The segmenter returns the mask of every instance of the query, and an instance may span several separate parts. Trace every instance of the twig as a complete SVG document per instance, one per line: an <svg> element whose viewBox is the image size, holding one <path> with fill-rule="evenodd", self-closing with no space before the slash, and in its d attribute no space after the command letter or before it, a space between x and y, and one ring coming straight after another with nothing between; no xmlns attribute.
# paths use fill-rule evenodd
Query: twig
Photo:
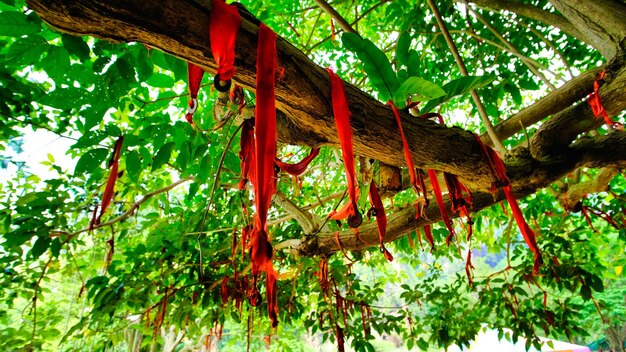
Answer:
<svg viewBox="0 0 626 352"><path fill-rule="evenodd" d="M450 34L434 1L435 0L428 0L428 3L432 10L439 26L460 70L463 76L468 76L468 72L455 44ZM485 108L476 90L472 90L471 95L476 105L482 121L496 149L504 154L506 149L498 137L490 121Z"/></svg>
<svg viewBox="0 0 626 352"><path fill-rule="evenodd" d="M332 7L329 3L324 0L314 0L318 5L324 11L331 16L331 18L335 20L340 27L346 32L358 34L350 24Z"/></svg>
<svg viewBox="0 0 626 352"><path fill-rule="evenodd" d="M470 6L469 9L476 18L503 43L513 52L521 55L517 49L495 29L488 21L473 9ZM522 61L530 70L532 72L544 82L551 90L555 90L556 88L547 78L544 74L539 71L533 64L532 62L525 58L519 57Z"/></svg>
<svg viewBox="0 0 626 352"><path fill-rule="evenodd" d="M202 252L201 237L203 233L205 224L213 199L224 163L226 155L229 149L237 134L242 128L244 124L240 124L235 131L231 136L227 143L221 156L219 164L208 201L208 203L204 214L199 233L197 239L199 251L200 277L203 278Z"/></svg>
<svg viewBox="0 0 626 352"><path fill-rule="evenodd" d="M162 193L168 192L170 190L182 184L196 178L194 176L190 176L179 180L163 188L150 192L145 195L138 201L132 204L131 207L119 216L111 220L104 223L101 223L90 228L89 226L80 230L70 233L66 231L57 230L51 231L51 234L59 234L69 236L63 241L63 245L69 242L73 238L81 233L107 226L110 226L132 215L135 210L142 204L152 197Z"/></svg>

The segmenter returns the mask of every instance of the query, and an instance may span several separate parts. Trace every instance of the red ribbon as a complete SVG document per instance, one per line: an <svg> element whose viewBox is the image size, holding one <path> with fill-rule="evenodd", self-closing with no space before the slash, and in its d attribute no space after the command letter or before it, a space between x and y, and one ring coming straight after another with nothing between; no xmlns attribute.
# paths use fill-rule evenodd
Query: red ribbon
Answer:
<svg viewBox="0 0 626 352"><path fill-rule="evenodd" d="M614 127L622 130L624 126L620 123L612 121L605 109L603 105L600 97L598 93L600 85L600 81L604 80L605 73L605 69L599 73L598 78L594 82L594 91L589 95L588 102L591 108L594 115L599 118L603 118L606 124Z"/></svg>
<svg viewBox="0 0 626 352"><path fill-rule="evenodd" d="M348 103L345 94L343 80L338 76L329 68L327 68L331 83L331 92L334 116L342 153L348 186L348 191L350 200L348 212L349 218L349 225L351 218L355 221L351 227L358 227L357 221L360 217L357 206L357 202L356 179L354 161L354 155L352 143L352 135L350 125L350 118L351 114L349 110Z"/></svg>
<svg viewBox="0 0 626 352"><path fill-rule="evenodd" d="M238 190L243 190L245 187L249 179L254 179L254 173L255 167L250 168L254 163L255 148L254 127L254 122L251 118L243 122L240 140L240 147L239 156L241 163L241 179L238 185Z"/></svg>
<svg viewBox="0 0 626 352"><path fill-rule="evenodd" d="M403 146L404 155L407 165L410 177L410 181L412 185L415 192L419 195L420 189L422 192L425 190L420 188L420 184L416 173L412 158L412 154L407 141L405 135L403 131L402 124L399 112L391 100L387 101L387 105L391 106L396 122L398 126Z"/></svg>
<svg viewBox="0 0 626 352"><path fill-rule="evenodd" d="M473 282L471 270L475 268L472 264L471 259L471 257L472 253L470 248L468 251L467 258L465 266L465 271L468 278L468 283L469 281L470 286L473 286Z"/></svg>
<svg viewBox="0 0 626 352"><path fill-rule="evenodd" d="M443 198L441 189L438 180L437 175L435 170L429 169L428 172L429 177L436 200L445 225L449 232L449 234L446 238L446 244L449 245L452 238L455 234L452 224L447 212Z"/></svg>
<svg viewBox="0 0 626 352"><path fill-rule="evenodd" d="M283 171L288 173L294 176L298 176L302 174L306 170L308 166L319 154L321 148L314 148L308 155L299 162L295 164L291 164L280 161L277 157L275 160L276 165Z"/></svg>
<svg viewBox="0 0 626 352"><path fill-rule="evenodd" d="M537 275L540 267L543 262L542 256L537 244L535 235L525 220L513 193L509 178L507 177L504 163L495 151L491 147L484 145L478 135L474 135L476 140L488 161L490 169L496 179L492 186L492 193L498 188L502 187L507 200L510 206L517 224L528 246L534 254L534 259L533 274Z"/></svg>
<svg viewBox="0 0 626 352"><path fill-rule="evenodd" d="M95 222L95 224L100 224L100 221L103 215L109 206L112 200L114 193L114 188L118 175L119 159L121 155L121 151L123 143L123 136L120 136L117 140L114 146L113 151L113 155L109 162L108 167L110 170L108 178L103 195L102 200L101 209L100 213Z"/></svg>
<svg viewBox="0 0 626 352"><path fill-rule="evenodd" d="M255 224L251 244L251 255L253 275L258 275L259 271L265 271L267 280L266 285L266 291L268 303L268 313L273 327L278 326L276 296L276 274L272 266L273 250L267 232L267 216L275 189L276 177L274 171L274 160L276 153L276 119L275 96L276 46L276 34L268 27L263 23L259 26L257 59L256 96L257 103L255 113L255 169L253 181L255 192L255 203L256 211Z"/></svg>
<svg viewBox="0 0 626 352"><path fill-rule="evenodd" d="M368 217L373 214L376 218L379 236L380 249L383 254L388 261L393 261L393 257L389 251L385 247L383 242L386 234L387 220L384 207L382 203L376 183L372 180L370 184L369 195L369 200L372 207L368 213Z"/></svg>
<svg viewBox="0 0 626 352"><path fill-rule="evenodd" d="M472 204L472 194L459 180L457 176L446 172L444 172L444 179L448 190L448 194L452 204L452 212L459 213L467 218L468 230L467 240L470 240L472 233L472 219L471 219L468 207Z"/></svg>
<svg viewBox="0 0 626 352"><path fill-rule="evenodd" d="M434 239L432 232L431 227L430 225L424 225L424 229L426 240L431 246L431 250L435 250Z"/></svg>
<svg viewBox="0 0 626 352"><path fill-rule="evenodd" d="M237 34L241 23L241 19L237 7L233 5L228 5L222 0L213 0L212 3L213 8L210 14L209 22L210 20L209 29L211 49L214 58L218 66L216 72L221 81L227 81L231 79L235 72L234 64L235 58L235 45Z"/></svg>
<svg viewBox="0 0 626 352"><path fill-rule="evenodd" d="M188 105L188 109L185 117L188 122L193 125L193 116L196 111L198 107L197 97L200 85L204 74L204 70L200 67L188 62L188 87L190 98Z"/></svg>

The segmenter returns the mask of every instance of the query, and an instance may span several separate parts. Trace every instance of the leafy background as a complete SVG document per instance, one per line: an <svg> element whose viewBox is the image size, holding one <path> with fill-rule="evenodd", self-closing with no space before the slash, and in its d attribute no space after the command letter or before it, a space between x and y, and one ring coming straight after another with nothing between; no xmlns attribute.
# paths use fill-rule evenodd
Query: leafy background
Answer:
<svg viewBox="0 0 626 352"><path fill-rule="evenodd" d="M271 335L270 351L334 349L336 324L342 327L352 350L408 349L439 350L452 344L468 344L483 323L502 332L509 327L516 335L541 335L585 344L599 338L609 326L621 328L626 320L624 275L626 229L616 229L598 217L592 217L595 233L580 213L569 213L559 205L557 184L522 200L525 216L540 232L539 243L546 258L556 258L560 264L547 263L541 277L530 278L532 260L516 228L498 204L477 214L474 240L447 248L443 245L446 232L442 226L434 226L437 251L422 250L414 233L390 245L396 261L390 264L374 249L347 254L357 261L352 265L341 253L329 257L330 276L346 301L352 303L344 319L335 313L334 300L322 291L317 276L319 258L296 257L285 251L278 251L280 327L272 333L263 308L237 307L234 299L222 304L221 279L246 271L247 261L238 254L231 265L232 233L250 221L241 211L241 203L252 204L250 195L232 188L239 181L238 137L233 123L208 133L215 124L213 109L216 93L204 86L194 129L181 118L186 108L186 62L138 43L122 44L58 33L47 26L21 1L0 1L0 160L5 174L0 185L0 346L6 350L146 350L170 346L177 336L176 351L208 344L227 350L261 349ZM243 1L245 7L322 66L332 66L344 78L383 101L393 98L399 105L410 91L423 101L435 97L447 124L483 133L476 109L467 95L445 99L451 92L466 93L468 82L456 88L445 84L461 77L426 3L403 1L341 1L332 4L367 40L362 43L349 35L331 36L330 17L311 1L284 0L269 2ZM437 4L444 14L470 72L479 77L475 83L494 124L546 93L546 88L517 57L502 49L498 39L461 6L442 0ZM479 12L519 50L554 73L548 77L556 84L601 63L600 56L581 43L539 23L510 14ZM279 190L302 207L327 199L311 211L323 218L337 203L344 188L343 167L336 150L325 147L299 184L281 175ZM114 142L122 134L125 138L114 202L103 220L115 219L145 195L185 178L180 186L146 199L130 216L110 226L84 232L102 195ZM53 150L42 164L48 169L44 175L31 172L35 166L19 157L25 137L44 130L70 143L69 149L60 151L73 161L56 161ZM585 204L617 217L624 212L625 177L619 174L611 181L610 190L589 196ZM277 206L270 213L272 239L276 243L305 235L299 225ZM385 203L390 210L409 205L415 195L406 190ZM469 286L464 271L466 249L473 249L475 285ZM564 183L593 179L598 171L589 169L563 179ZM279 154L297 159L307 151L297 146L280 146ZM507 148L526 141L523 132L505 141ZM412 87L393 96L408 77L414 77ZM382 77L373 77L370 66L386 67ZM392 75L397 81L387 93L383 87ZM209 209L214 182L223 157L223 164ZM371 318L363 315L363 306L370 307ZM233 148L224 148L234 135ZM547 307L543 306L544 291L548 296ZM545 8L547 1L532 1ZM536 126L525 126L530 134Z"/></svg>

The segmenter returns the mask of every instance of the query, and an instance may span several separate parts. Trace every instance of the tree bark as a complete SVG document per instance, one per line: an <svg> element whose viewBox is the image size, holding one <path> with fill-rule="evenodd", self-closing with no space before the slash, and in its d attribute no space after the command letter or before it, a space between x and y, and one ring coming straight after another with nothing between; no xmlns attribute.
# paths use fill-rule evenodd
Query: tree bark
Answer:
<svg viewBox="0 0 626 352"><path fill-rule="evenodd" d="M214 74L216 67L211 55L208 29L210 2L203 0L165 0L156 2L133 0L27 0L28 5L47 23L65 32L127 42L137 41L159 49L203 67ZM519 149L507 160L507 172L517 195L524 196L544 187L574 168L582 165L595 166L614 166L626 159L626 139L622 133L571 144L579 133L599 126L603 121L593 116L585 101L571 109L558 114L536 132L530 151ZM278 139L285 143L313 146L328 145L337 147L339 143L332 114L329 79L325 70L315 64L296 48L279 37L277 44L279 65L285 69L284 78L277 83ZM450 128L425 120L412 118L403 111L404 131L411 148L416 167L436 169L458 175L475 193L474 210L494 204L494 198L486 191L493 181L480 149L471 132L454 127ZM346 93L351 109L355 152L359 155L379 160L390 165L405 166L401 142L391 110L352 85L346 84ZM259 21L242 9L242 24L236 43L235 80L247 89L254 90L255 82L257 37ZM608 67L606 81L600 92L609 115L615 115L625 108L626 73L622 63ZM415 211L411 206L390 216L386 241L392 241L413 228L440 219L438 209L432 204L427 211L428 220L415 220ZM313 255L339 249L329 232L304 238L300 250L302 254ZM377 243L377 231L374 223L359 227L360 238L369 245ZM341 240L347 248L362 248L364 244L354 239L352 231L341 235Z"/></svg>
<svg viewBox="0 0 626 352"><path fill-rule="evenodd" d="M626 5L622 2L614 0L599 0L589 1L567 0L550 0L554 7L560 11L572 24L578 28L585 28L581 33L583 37L583 41L598 49L601 54L608 60L614 57L620 50L621 44L626 35Z"/></svg>

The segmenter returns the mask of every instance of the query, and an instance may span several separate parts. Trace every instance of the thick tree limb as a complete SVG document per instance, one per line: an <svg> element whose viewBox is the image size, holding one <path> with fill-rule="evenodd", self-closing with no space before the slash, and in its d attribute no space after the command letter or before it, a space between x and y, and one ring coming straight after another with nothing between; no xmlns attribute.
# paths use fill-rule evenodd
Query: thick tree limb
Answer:
<svg viewBox="0 0 626 352"><path fill-rule="evenodd" d="M548 186L557 179L578 167L585 165L598 167L603 166L611 166L622 167L626 166L626 132L617 132L607 136L603 136L595 138L585 138L571 145L561 156L540 161L533 159L526 147L517 149L514 158L515 162L512 166L509 159L509 176L513 179L514 193L518 199L533 193L538 189ZM412 205L388 215L388 224L385 242L393 242L416 228L441 220L441 215L435 202L431 202L426 211L426 216L416 220L416 210ZM358 250L378 245L378 234L375 222L368 222L359 228L358 237L350 230L341 233L339 237L344 250ZM332 233L321 233L316 237L305 237L300 246L299 251L301 255L314 256L334 252L340 250ZM495 198L490 192L474 192L473 212L478 211L505 199L501 191ZM451 205L448 200L445 207L450 209ZM449 213L450 216L458 217L458 214Z"/></svg>
<svg viewBox="0 0 626 352"><path fill-rule="evenodd" d="M589 95L593 90L593 84L599 72L607 67L603 67L590 70L574 78L557 89L534 103L530 106L513 115L504 121L494 126L496 133L501 140L505 140L521 130L521 125L526 126L530 126L553 114L558 113L583 98ZM491 139L486 134L480 135L483 142L489 144Z"/></svg>
<svg viewBox="0 0 626 352"><path fill-rule="evenodd" d="M619 172L618 168L608 167L606 168L602 168L598 174L590 181L572 185L567 191L564 198L561 201L563 202L566 209L574 209L577 203L588 194L600 192L608 190L609 186L609 183Z"/></svg>
<svg viewBox="0 0 626 352"><path fill-rule="evenodd" d="M158 2L147 2L136 0L87 0L78 2L69 0L28 0L28 4L47 22L65 32L124 41L138 41L165 51L215 72L215 62L211 59L208 29L208 15L211 7L209 2L188 0L166 0ZM549 184L577 166L623 166L626 144L624 133L614 133L608 136L570 144L578 134L599 125L584 102L576 106L576 112L563 112L561 116L555 116L538 131L531 146L532 154L523 148L507 161L507 170L518 196L527 195ZM285 68L285 77L277 84L278 129L279 139L286 143L314 146L339 144L332 115L329 80L326 71L284 40L279 39L277 45L280 65ZM474 190L476 210L494 203L492 195L480 191L488 188L492 181L482 154L471 133L459 128L447 128L429 121L412 119L403 111L404 128L417 167L438 169L458 175ZM392 113L388 108L348 83L345 91L351 104L354 145L357 154L380 160L390 165L405 166L401 143ZM242 11L243 19L236 46L236 81L248 89L254 90L255 81L256 43L259 21ZM606 83L599 92L608 111L612 116L625 108L626 74L623 67L619 69L608 68ZM391 215L386 241L392 241L413 228L424 223L414 220L415 210L410 208ZM322 233L321 238L306 238L300 248L300 253L312 255L337 249L334 240ZM360 227L361 239L373 244L377 242L377 231L374 223ZM362 244L354 242L354 235L350 232L342 235L342 242L349 248L361 248ZM436 221L440 215L435 206L427 209L429 221ZM554 145L557 138L562 145Z"/></svg>
<svg viewBox="0 0 626 352"><path fill-rule="evenodd" d="M620 48L622 41L626 36L626 5L623 1L611 0L577 1L576 0L550 0L553 6L562 13L565 18L575 26L587 29L581 33L583 41L593 46L608 60L612 59L622 48Z"/></svg>

